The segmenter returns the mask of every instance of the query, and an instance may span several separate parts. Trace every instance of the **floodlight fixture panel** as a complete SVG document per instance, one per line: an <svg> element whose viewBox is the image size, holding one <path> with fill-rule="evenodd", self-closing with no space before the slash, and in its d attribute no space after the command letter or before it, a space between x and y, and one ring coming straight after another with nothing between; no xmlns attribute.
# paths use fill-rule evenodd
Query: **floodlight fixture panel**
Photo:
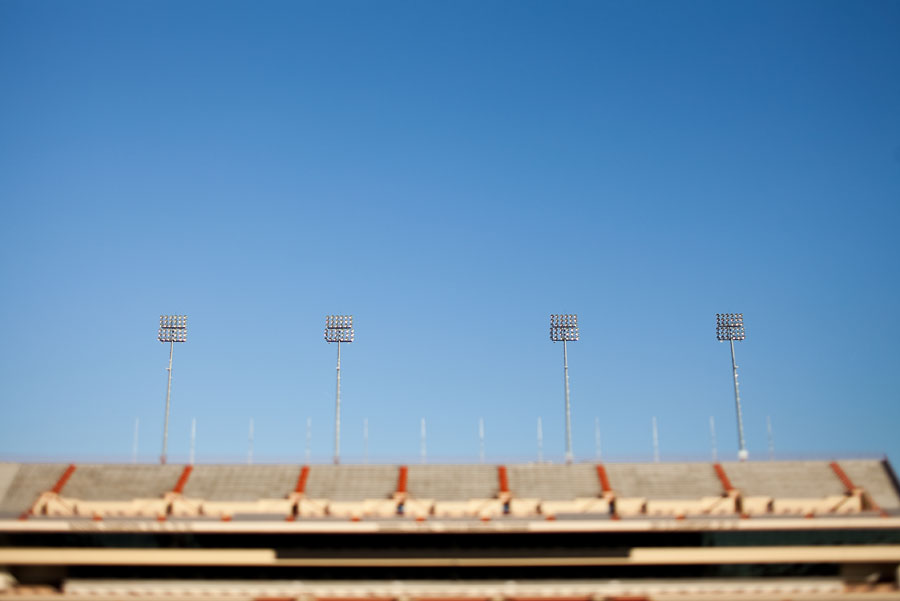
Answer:
<svg viewBox="0 0 900 601"><path fill-rule="evenodd" d="M716 332L717 340L722 341L745 340L745 333L742 313L722 313L716 315Z"/></svg>
<svg viewBox="0 0 900 601"><path fill-rule="evenodd" d="M186 342L186 325L187 315L160 315L160 324L158 334L158 340L161 342Z"/></svg>
<svg viewBox="0 0 900 601"><path fill-rule="evenodd" d="M577 341L579 338L577 319L577 314L551 314L550 319L550 339L553 341Z"/></svg>
<svg viewBox="0 0 900 601"><path fill-rule="evenodd" d="M326 325L324 337L327 343L338 342L353 342L354 338L353 319L353 315L326 315Z"/></svg>

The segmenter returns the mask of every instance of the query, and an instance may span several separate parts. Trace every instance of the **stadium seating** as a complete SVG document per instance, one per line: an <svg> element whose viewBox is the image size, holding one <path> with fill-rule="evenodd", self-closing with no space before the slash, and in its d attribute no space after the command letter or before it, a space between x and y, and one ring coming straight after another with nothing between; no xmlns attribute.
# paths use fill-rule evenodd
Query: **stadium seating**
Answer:
<svg viewBox="0 0 900 601"><path fill-rule="evenodd" d="M194 465L0 464L0 517L112 518L233 520L246 518L278 520L317 519L469 519L582 517L596 519L735 517L843 516L863 513L900 511L900 500L890 466L879 460L850 460L837 462L813 461L698 463L529 464L505 466L483 465Z"/></svg>
<svg viewBox="0 0 900 601"><path fill-rule="evenodd" d="M0 463L0 502L4 499L20 467L19 465L11 463Z"/></svg>
<svg viewBox="0 0 900 601"><path fill-rule="evenodd" d="M200 465L194 467L186 481L180 498L172 498L172 515L183 517L202 516L223 519L230 519L237 515L267 515L283 519L293 513L294 501L289 497L299 477L301 468L297 466L271 465Z"/></svg>
<svg viewBox="0 0 900 601"><path fill-rule="evenodd" d="M785 461L781 462L738 462L722 464L732 483L741 492L743 513L750 516L768 514L784 516L807 516L812 515L858 513L863 509L861 494L847 489L829 462L816 461Z"/></svg>
<svg viewBox="0 0 900 601"><path fill-rule="evenodd" d="M182 470L179 466L155 465L82 465L73 471L64 486L64 492L55 497L48 497L45 511L47 515L71 515L96 518L113 517L134 517L146 518L166 516L167 504L160 492L171 489L175 484Z"/></svg>
<svg viewBox="0 0 900 601"><path fill-rule="evenodd" d="M458 501L479 498L492 498L497 496L498 490L497 467L490 465L413 465L408 467L407 493L411 498L430 498L439 501Z"/></svg>
<svg viewBox="0 0 900 601"><path fill-rule="evenodd" d="M0 598L292 599L304 601L591 601L628 599L747 600L899 598L900 488L886 460L796 462L473 465L74 465L0 464L0 563Z"/></svg>
<svg viewBox="0 0 900 601"><path fill-rule="evenodd" d="M861 460L840 460L839 465L854 484L864 490L868 496L871 507L891 511L900 511L900 500L897 495L895 485L891 480L889 466L883 461Z"/></svg>
<svg viewBox="0 0 900 601"><path fill-rule="evenodd" d="M175 465L116 465L78 464L65 485L64 492L66 496L91 501L130 501L136 498L146 498L161 497L163 492L172 490L176 484L183 468Z"/></svg>
<svg viewBox="0 0 900 601"><path fill-rule="evenodd" d="M13 469L5 468L5 477L9 478L10 474L14 472L3 497L0 501L0 516L7 517L19 516L32 510L40 496L54 487L67 468L67 464L2 464L7 467L12 465Z"/></svg>
<svg viewBox="0 0 900 601"><path fill-rule="evenodd" d="M344 501L360 501L371 498L385 499L390 498L395 490L397 479L397 467L388 465L317 465L311 467L305 490L306 496Z"/></svg>
<svg viewBox="0 0 900 601"><path fill-rule="evenodd" d="M281 465L196 465L192 470L182 492L186 498L197 498L216 501L255 501L259 499L274 499L285 498L293 490L301 471L301 466Z"/></svg>
<svg viewBox="0 0 900 601"><path fill-rule="evenodd" d="M609 514L611 495L604 495L595 465L588 464L555 465L543 464L534 465L513 465L508 467L510 501L509 510L510 515L521 517L538 514L553 517L562 514L581 514L604 515Z"/></svg>
<svg viewBox="0 0 900 601"><path fill-rule="evenodd" d="M705 463L653 463L615 464L605 464L610 481L618 497L641 497L654 500L667 499L696 499L701 497L720 496L724 490L711 464Z"/></svg>
<svg viewBox="0 0 900 601"><path fill-rule="evenodd" d="M780 461L778 462L731 462L722 464L733 485L745 495L767 495L776 498L816 498L843 494L846 490L827 462L817 461Z"/></svg>
<svg viewBox="0 0 900 601"><path fill-rule="evenodd" d="M496 466L484 465L409 465L406 487L406 499L403 505L403 515L420 519L432 515L442 518L479 518L484 519L503 515L504 504L498 497L498 472Z"/></svg>
<svg viewBox="0 0 900 601"><path fill-rule="evenodd" d="M513 465L508 467L510 493L515 497L538 498L547 501L569 500L579 497L597 497L603 495L595 466L591 464L554 465L537 464L535 465Z"/></svg>
<svg viewBox="0 0 900 601"><path fill-rule="evenodd" d="M656 517L678 517L728 514L737 512L733 496L729 496L712 465L703 463L636 463L632 464L606 464L606 471L615 492L615 508L618 515L625 517L644 515Z"/></svg>
<svg viewBox="0 0 900 601"><path fill-rule="evenodd" d="M303 493L303 497L323 500L315 504L304 503L297 513L298 517L313 517L303 511L312 511L319 517L317 508L324 504L324 512L326 516L348 519L361 519L365 517L387 517L397 514L397 502L393 500L397 482L397 467L386 465L317 465L310 468Z"/></svg>

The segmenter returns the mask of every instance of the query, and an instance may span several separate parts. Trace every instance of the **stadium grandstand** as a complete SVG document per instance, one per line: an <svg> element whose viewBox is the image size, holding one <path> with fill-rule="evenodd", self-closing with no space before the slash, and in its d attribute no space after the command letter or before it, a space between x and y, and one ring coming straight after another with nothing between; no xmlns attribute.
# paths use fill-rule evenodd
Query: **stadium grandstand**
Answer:
<svg viewBox="0 0 900 601"><path fill-rule="evenodd" d="M306 601L569 601L697 599L899 599L900 488L888 460L702 462L698 463L602 463L490 465L197 465L0 463L0 599L294 599Z"/></svg>

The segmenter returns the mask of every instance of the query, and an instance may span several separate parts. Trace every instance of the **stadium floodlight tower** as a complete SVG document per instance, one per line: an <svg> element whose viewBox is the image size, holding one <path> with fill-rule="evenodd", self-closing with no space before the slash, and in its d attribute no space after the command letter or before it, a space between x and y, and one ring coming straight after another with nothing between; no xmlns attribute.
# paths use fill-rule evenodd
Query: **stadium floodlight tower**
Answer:
<svg viewBox="0 0 900 601"><path fill-rule="evenodd" d="M724 313L716 315L716 335L719 342L729 341L731 353L736 411L739 447L738 458L741 462L747 460L749 455L745 443L738 380L738 367L735 360L734 341L740 341L745 339L745 333L742 313Z"/></svg>
<svg viewBox="0 0 900 601"><path fill-rule="evenodd" d="M341 396L341 342L347 343L354 342L353 315L327 315L326 320L326 326L324 334L327 343L337 343L336 391L334 459L335 464L340 464L340 442Z"/></svg>
<svg viewBox="0 0 900 601"><path fill-rule="evenodd" d="M565 399L566 458L566 463L573 463L571 428L571 418L569 384L567 357L567 341L579 341L577 314L550 314L550 339L554 342L563 341Z"/></svg>
<svg viewBox="0 0 900 601"><path fill-rule="evenodd" d="M163 343L167 342L170 343L170 352L167 370L168 374L167 379L167 385L162 452L160 460L163 465L167 460L167 446L170 406L170 398L172 375L172 366L174 346L175 342L182 343L186 341L186 323L187 317L184 315L161 315L158 333L158 340Z"/></svg>

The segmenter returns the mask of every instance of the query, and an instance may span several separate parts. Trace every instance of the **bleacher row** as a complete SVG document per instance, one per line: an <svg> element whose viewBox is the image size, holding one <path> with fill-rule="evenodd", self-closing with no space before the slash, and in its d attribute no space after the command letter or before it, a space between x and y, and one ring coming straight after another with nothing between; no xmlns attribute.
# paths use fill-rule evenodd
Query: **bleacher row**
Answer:
<svg viewBox="0 0 900 601"><path fill-rule="evenodd" d="M892 469L885 460L846 460L838 462L814 461L703 463L469 465L222 465L0 464L0 519L92 518L189 519L361 519L374 518L453 519L604 517L608 518L734 516L807 516L900 513L900 496Z"/></svg>

